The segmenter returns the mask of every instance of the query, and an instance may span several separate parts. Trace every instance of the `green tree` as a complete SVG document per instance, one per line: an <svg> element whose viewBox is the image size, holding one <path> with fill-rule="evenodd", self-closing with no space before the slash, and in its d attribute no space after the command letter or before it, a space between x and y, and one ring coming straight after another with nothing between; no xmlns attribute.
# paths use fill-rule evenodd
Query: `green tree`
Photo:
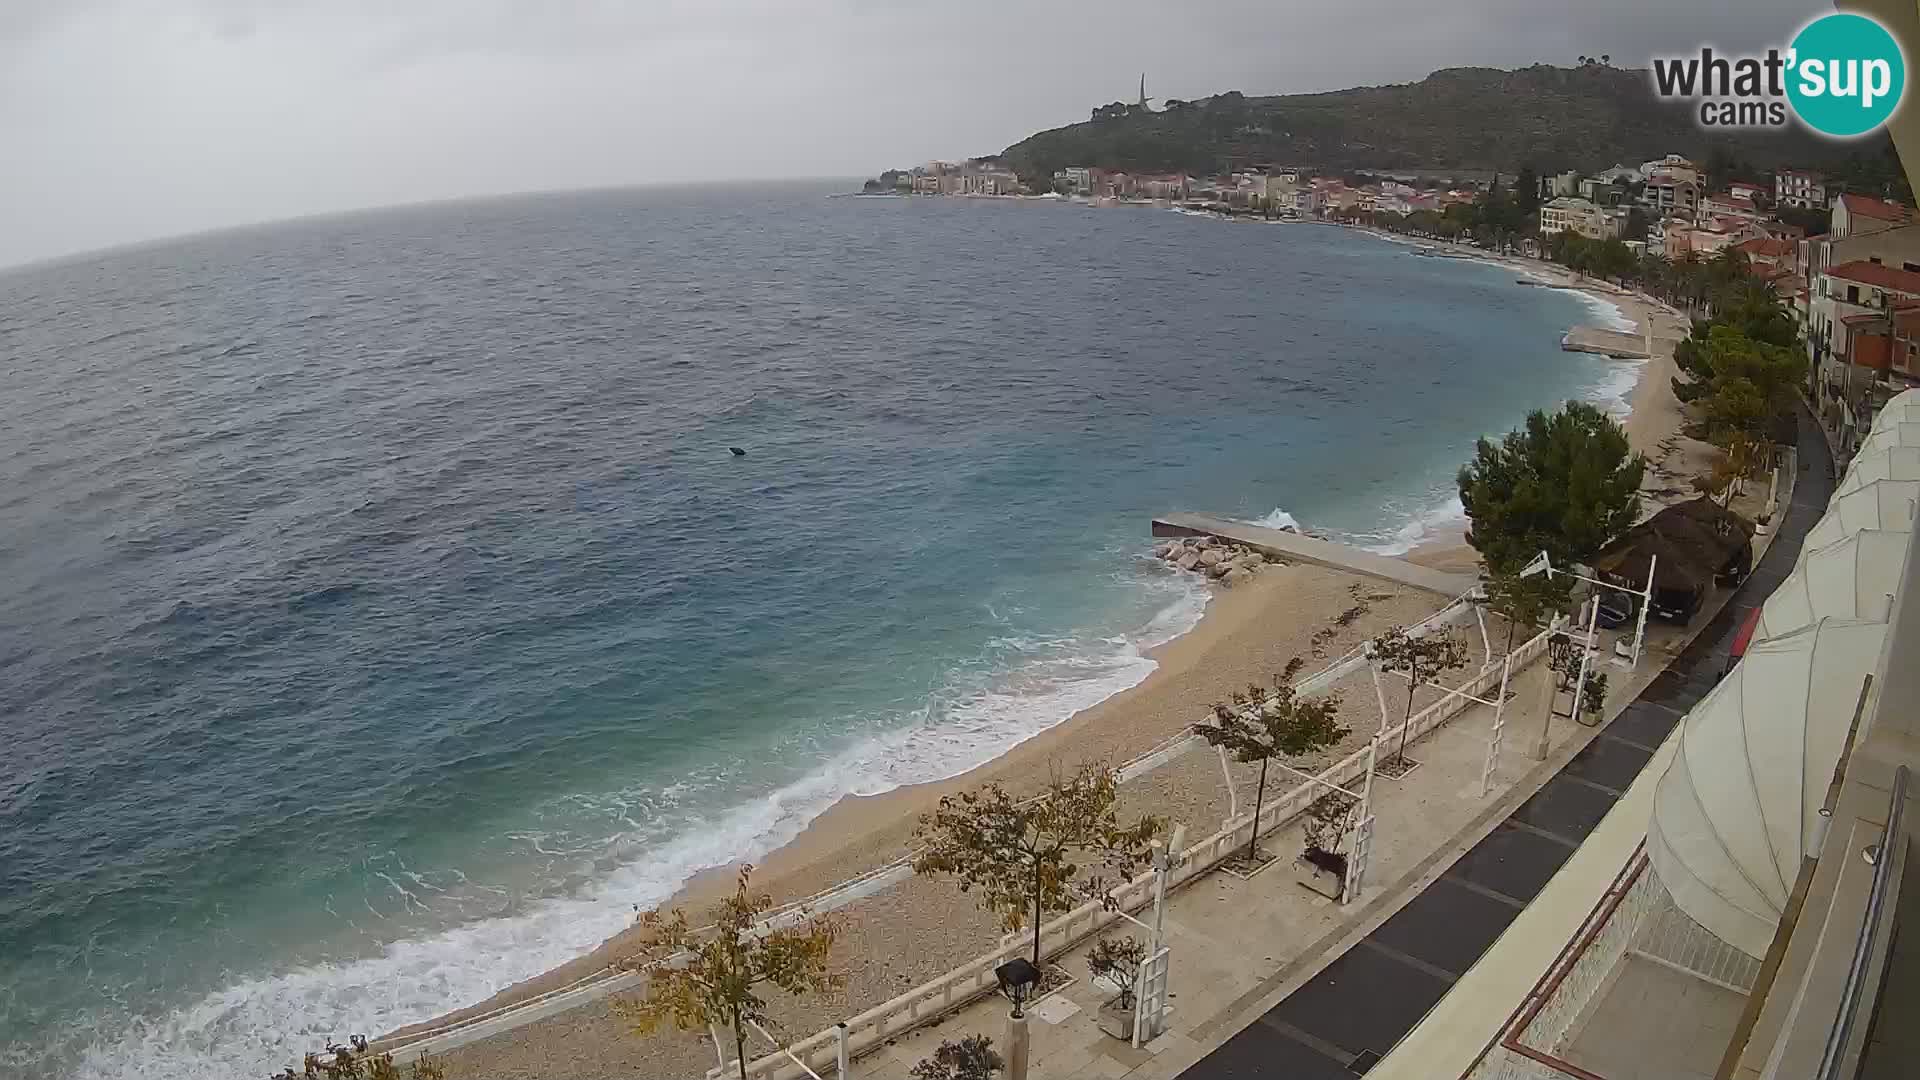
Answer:
<svg viewBox="0 0 1920 1080"><path fill-rule="evenodd" d="M1194 724L1194 729L1209 745L1227 750L1241 763L1260 763L1252 831L1247 856L1257 861L1258 822L1263 803L1269 764L1274 757L1295 758L1336 745L1350 733L1336 721L1341 699L1336 694L1313 698L1300 697L1292 685L1304 661L1296 656L1275 679L1271 692L1256 685L1232 694L1229 702L1215 703L1211 720Z"/></svg>
<svg viewBox="0 0 1920 1080"><path fill-rule="evenodd" d="M1471 524L1466 538L1495 572L1513 572L1544 550L1560 566L1585 563L1635 522L1639 507L1638 491L1645 471L1645 459L1632 451L1621 424L1590 403L1571 401L1557 412L1532 411L1522 428L1497 441L1479 439L1474 458L1457 474L1458 491Z"/></svg>
<svg viewBox="0 0 1920 1080"><path fill-rule="evenodd" d="M746 1043L750 1024L769 1025L772 1021L758 988L769 985L794 995L840 986L843 977L828 970L828 956L837 932L831 920L804 917L796 926L762 927L760 917L772 907L771 896L753 894L750 889L751 866L741 868L735 893L711 909L712 927L697 929L690 927L684 911L678 907L665 917L655 910L642 916L642 959L650 961L646 993L636 1001L616 1000L614 1010L631 1021L639 1033L648 1035L668 1020L681 1030L698 1031L721 1026L734 1036L739 1080L747 1080Z"/></svg>
<svg viewBox="0 0 1920 1080"><path fill-rule="evenodd" d="M1071 910L1079 900L1072 885L1083 869L1075 859L1090 854L1109 869L1129 876L1149 861L1149 843L1164 830L1164 821L1148 815L1123 826L1117 812L1118 773L1104 767L1088 763L1070 777L1053 779L1040 797L1016 801L998 782L942 799L935 810L922 816L914 838L922 846L911 862L917 874L954 874L963 892L978 890L978 904L1001 916L1007 931L1018 931L1031 922L1033 936L1032 963L1041 965L1041 925L1046 915Z"/></svg>
<svg viewBox="0 0 1920 1080"><path fill-rule="evenodd" d="M1369 642L1369 653L1380 670L1405 675L1407 682L1407 695L1401 737L1391 762L1403 763L1416 693L1425 682L1434 680L1444 673L1464 667L1467 662L1467 648L1448 626L1416 636L1403 627L1393 627Z"/></svg>

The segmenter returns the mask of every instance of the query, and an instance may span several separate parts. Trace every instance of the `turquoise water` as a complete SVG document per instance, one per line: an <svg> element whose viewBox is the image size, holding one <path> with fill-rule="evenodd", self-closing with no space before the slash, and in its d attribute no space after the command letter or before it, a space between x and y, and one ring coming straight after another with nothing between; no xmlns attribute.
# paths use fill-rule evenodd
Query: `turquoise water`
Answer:
<svg viewBox="0 0 1920 1080"><path fill-rule="evenodd" d="M1143 649L1194 625L1206 593L1147 559L1149 516L1182 508L1301 523L1393 552L1459 520L1450 478L1477 438L1572 395L1619 402L1636 369L1558 349L1565 328L1606 314L1489 265L1412 257L1404 246L1329 227L1233 224L1166 213L979 201L837 199L792 185L722 192L626 191L454 204L281 224L0 274L0 662L0 1074L252 1077L286 1064L324 1035L380 1031L455 1008L588 949L699 869L776 847L837 798L958 773L1147 675Z"/></svg>

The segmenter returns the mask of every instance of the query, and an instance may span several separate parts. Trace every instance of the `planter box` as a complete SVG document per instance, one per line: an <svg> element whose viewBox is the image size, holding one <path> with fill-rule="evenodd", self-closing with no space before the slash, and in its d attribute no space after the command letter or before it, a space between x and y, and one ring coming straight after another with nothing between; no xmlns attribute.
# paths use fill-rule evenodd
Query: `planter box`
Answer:
<svg viewBox="0 0 1920 1080"><path fill-rule="evenodd" d="M1133 1006L1121 1007L1117 996L1100 1005L1097 1019L1100 1030L1111 1037L1130 1042L1132 1038L1136 1011Z"/></svg>

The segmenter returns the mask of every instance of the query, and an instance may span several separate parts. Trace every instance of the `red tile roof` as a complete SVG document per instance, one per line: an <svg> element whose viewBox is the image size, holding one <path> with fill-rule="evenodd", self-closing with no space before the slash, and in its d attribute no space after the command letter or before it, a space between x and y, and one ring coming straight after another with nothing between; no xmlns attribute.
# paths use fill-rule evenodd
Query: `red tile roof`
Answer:
<svg viewBox="0 0 1920 1080"><path fill-rule="evenodd" d="M1909 209L1896 203L1861 195L1849 193L1841 195L1841 201L1850 213L1880 220L1902 222L1908 221L1912 213Z"/></svg>
<svg viewBox="0 0 1920 1080"><path fill-rule="evenodd" d="M1773 258L1785 257L1794 253L1795 246L1788 241L1767 236L1762 236L1743 241L1734 247L1750 256Z"/></svg>
<svg viewBox="0 0 1920 1080"><path fill-rule="evenodd" d="M1864 260L1857 260L1830 268L1826 273L1830 276L1891 291L1920 295L1920 273L1897 269Z"/></svg>

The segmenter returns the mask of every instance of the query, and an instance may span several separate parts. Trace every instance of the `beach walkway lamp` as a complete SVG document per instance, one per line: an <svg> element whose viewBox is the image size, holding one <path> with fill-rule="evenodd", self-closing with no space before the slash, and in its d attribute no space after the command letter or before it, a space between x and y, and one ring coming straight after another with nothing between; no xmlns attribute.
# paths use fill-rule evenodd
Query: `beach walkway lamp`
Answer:
<svg viewBox="0 0 1920 1080"><path fill-rule="evenodd" d="M1023 1007L1040 987L1041 971L1025 957L1016 957L996 967L995 974L1000 992L1012 1003L1007 1032L1006 1074L1009 1080L1026 1080L1030 1051L1030 1035Z"/></svg>
<svg viewBox="0 0 1920 1080"><path fill-rule="evenodd" d="M1011 1016L1018 1019L1024 1016L1023 1007L1037 988L1041 979L1040 971L1025 957L1016 957L994 969L999 990L1013 1005Z"/></svg>
<svg viewBox="0 0 1920 1080"><path fill-rule="evenodd" d="M1641 599L1638 607L1629 668L1636 668L1642 652L1658 556L1649 554L1647 582L1644 589L1628 593ZM1522 578L1544 573L1550 579L1557 573L1600 587L1626 592L1615 585L1566 570L1557 570L1552 566L1547 552L1543 550L1518 572Z"/></svg>

